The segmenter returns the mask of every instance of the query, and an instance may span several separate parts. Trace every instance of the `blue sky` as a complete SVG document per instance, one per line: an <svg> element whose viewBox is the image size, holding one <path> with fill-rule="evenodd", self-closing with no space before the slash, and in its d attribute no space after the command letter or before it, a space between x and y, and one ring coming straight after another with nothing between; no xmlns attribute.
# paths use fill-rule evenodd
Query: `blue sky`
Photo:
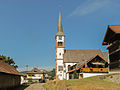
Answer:
<svg viewBox="0 0 120 90"><path fill-rule="evenodd" d="M118 0L0 0L0 33L1 31L0 38L0 54L4 55L9 56L14 59L20 70L24 70L25 66L28 64L29 68L36 67L49 69L55 67L55 35L57 31L58 19L59 11L59 7L61 7L63 28L66 38L65 43L66 49L97 49L101 48L104 51L106 51L105 47L102 47L102 41L104 37L104 35L106 31L107 25L116 25L120 24L120 1Z"/></svg>

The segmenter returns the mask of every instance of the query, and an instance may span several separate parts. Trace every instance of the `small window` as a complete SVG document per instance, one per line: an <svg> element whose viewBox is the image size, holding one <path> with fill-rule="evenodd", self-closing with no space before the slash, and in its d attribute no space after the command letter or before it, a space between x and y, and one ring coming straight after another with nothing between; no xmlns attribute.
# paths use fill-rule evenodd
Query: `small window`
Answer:
<svg viewBox="0 0 120 90"><path fill-rule="evenodd" d="M62 76L62 74L58 75L61 76Z"/></svg>
<svg viewBox="0 0 120 90"><path fill-rule="evenodd" d="M63 71L63 66L58 66L58 70L60 71Z"/></svg>
<svg viewBox="0 0 120 90"><path fill-rule="evenodd" d="M34 72L37 72L35 69Z"/></svg>
<svg viewBox="0 0 120 90"><path fill-rule="evenodd" d="M62 42L58 42L58 46L62 46Z"/></svg>
<svg viewBox="0 0 120 90"><path fill-rule="evenodd" d="M58 54L61 56L61 53Z"/></svg>
<svg viewBox="0 0 120 90"><path fill-rule="evenodd" d="M59 40L62 40L62 36L59 36Z"/></svg>

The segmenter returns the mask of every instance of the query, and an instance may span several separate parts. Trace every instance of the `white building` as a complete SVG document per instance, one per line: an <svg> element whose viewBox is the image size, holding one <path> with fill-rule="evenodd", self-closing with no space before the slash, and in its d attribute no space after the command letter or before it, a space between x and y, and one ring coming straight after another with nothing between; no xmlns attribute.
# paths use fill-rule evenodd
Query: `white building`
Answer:
<svg viewBox="0 0 120 90"><path fill-rule="evenodd" d="M56 58L55 56L56 64L56 79L63 80L63 79L67 79L67 80L69 79L69 75L68 70L69 66L71 66L75 65L79 63L83 64L92 58L96 55L98 55L105 59L107 62L108 58L108 53L106 53L102 54L104 53L100 51L102 50L66 50L65 47L65 36L63 32L62 23L61 16L61 12L59 12L59 18L57 31L56 38ZM97 75L101 75L100 72L99 74L95 74ZM89 76L93 76L91 75L88 75L85 77Z"/></svg>
<svg viewBox="0 0 120 90"><path fill-rule="evenodd" d="M27 72L27 80L32 80L34 82L41 82L46 74L46 70L41 70L37 68L33 68L30 72Z"/></svg>

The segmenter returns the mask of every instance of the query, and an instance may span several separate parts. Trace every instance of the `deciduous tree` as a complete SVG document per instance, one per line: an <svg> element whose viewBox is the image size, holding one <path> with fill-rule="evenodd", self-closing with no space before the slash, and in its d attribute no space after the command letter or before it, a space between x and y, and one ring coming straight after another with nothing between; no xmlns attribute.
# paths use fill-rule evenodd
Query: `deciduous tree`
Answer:
<svg viewBox="0 0 120 90"><path fill-rule="evenodd" d="M14 62L13 58L8 57L3 55L0 55L0 60L1 60L6 63L14 67L14 68L18 68L18 66L14 64L16 63Z"/></svg>

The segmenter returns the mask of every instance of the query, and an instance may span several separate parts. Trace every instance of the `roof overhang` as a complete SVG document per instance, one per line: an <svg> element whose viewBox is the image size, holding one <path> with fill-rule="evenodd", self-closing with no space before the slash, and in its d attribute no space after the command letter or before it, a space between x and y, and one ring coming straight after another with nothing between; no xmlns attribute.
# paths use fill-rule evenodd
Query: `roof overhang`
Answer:
<svg viewBox="0 0 120 90"><path fill-rule="evenodd" d="M114 35L119 34L120 34L120 25L108 25L107 30L104 37L102 44L103 45L108 45L110 40L111 40L111 37L112 39Z"/></svg>

